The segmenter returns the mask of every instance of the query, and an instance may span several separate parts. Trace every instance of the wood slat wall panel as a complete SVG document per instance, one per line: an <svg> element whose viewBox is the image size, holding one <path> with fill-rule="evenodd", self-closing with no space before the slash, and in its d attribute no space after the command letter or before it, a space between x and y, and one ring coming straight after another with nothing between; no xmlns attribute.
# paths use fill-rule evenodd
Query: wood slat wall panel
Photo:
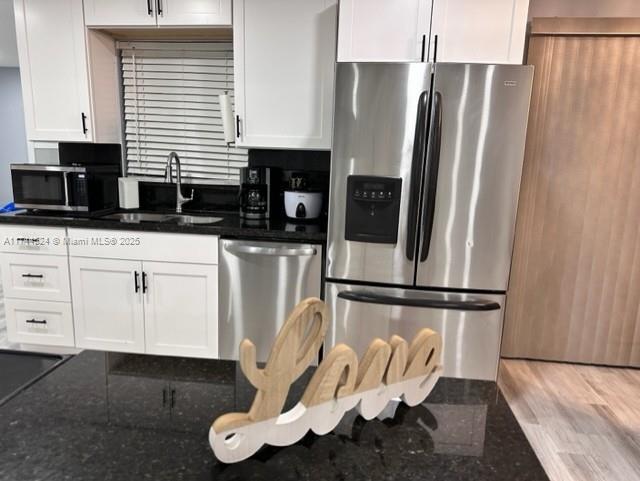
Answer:
<svg viewBox="0 0 640 481"><path fill-rule="evenodd" d="M640 366L640 36L550 36L532 36L529 46L529 62L536 67L514 249L514 256L506 312L502 352L504 356L607 364Z"/></svg>
<svg viewBox="0 0 640 481"><path fill-rule="evenodd" d="M573 17L569 18L565 17L541 17L532 19L530 33L536 35L540 34L561 35L640 35L640 18L634 17Z"/></svg>

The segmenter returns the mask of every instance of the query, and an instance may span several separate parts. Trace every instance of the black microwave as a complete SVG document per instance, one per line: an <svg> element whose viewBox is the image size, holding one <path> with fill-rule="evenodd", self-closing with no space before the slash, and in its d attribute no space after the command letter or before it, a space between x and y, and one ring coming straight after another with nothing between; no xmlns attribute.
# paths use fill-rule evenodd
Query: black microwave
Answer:
<svg viewBox="0 0 640 481"><path fill-rule="evenodd" d="M107 212L114 209L118 206L118 179L121 168L117 165L52 165L30 164L11 164L11 172L14 200L16 208L35 210L62 211L88 215Z"/></svg>

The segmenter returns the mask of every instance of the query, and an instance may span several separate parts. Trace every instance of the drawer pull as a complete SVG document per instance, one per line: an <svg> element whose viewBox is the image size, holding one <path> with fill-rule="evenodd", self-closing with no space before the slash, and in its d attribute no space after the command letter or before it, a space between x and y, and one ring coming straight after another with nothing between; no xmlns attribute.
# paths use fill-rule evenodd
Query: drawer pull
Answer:
<svg viewBox="0 0 640 481"><path fill-rule="evenodd" d="M32 278L43 279L45 275L41 274L35 274L25 273L27 274L22 274L22 277L25 278Z"/></svg>
<svg viewBox="0 0 640 481"><path fill-rule="evenodd" d="M45 325L47 324L47 320L46 319L38 320L34 318L30 319L27 319L25 322L29 324L34 324Z"/></svg>

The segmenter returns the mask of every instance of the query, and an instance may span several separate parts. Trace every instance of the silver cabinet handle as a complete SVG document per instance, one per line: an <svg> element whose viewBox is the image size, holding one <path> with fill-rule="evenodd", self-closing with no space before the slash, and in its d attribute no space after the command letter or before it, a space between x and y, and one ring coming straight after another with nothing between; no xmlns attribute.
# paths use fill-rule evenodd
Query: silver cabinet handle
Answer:
<svg viewBox="0 0 640 481"><path fill-rule="evenodd" d="M63 180L64 196L65 200L64 201L64 205L69 208L70 204L69 187L68 172L63 172Z"/></svg>
<svg viewBox="0 0 640 481"><path fill-rule="evenodd" d="M224 245L225 250L231 253L236 254L262 255L275 256L312 256L317 254L317 249L312 247L296 248L282 248L257 246L239 245L241 246L233 245Z"/></svg>

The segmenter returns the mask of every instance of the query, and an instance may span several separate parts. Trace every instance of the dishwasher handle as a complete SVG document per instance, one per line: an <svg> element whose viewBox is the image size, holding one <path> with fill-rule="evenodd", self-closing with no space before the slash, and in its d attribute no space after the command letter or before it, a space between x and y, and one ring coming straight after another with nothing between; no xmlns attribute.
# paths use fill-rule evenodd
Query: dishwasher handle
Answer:
<svg viewBox="0 0 640 481"><path fill-rule="evenodd" d="M313 256L317 254L317 249L313 247L290 248L288 247L270 247L246 245L225 244L224 249L228 252L235 254L263 255L270 256L287 256L292 257L309 256Z"/></svg>

